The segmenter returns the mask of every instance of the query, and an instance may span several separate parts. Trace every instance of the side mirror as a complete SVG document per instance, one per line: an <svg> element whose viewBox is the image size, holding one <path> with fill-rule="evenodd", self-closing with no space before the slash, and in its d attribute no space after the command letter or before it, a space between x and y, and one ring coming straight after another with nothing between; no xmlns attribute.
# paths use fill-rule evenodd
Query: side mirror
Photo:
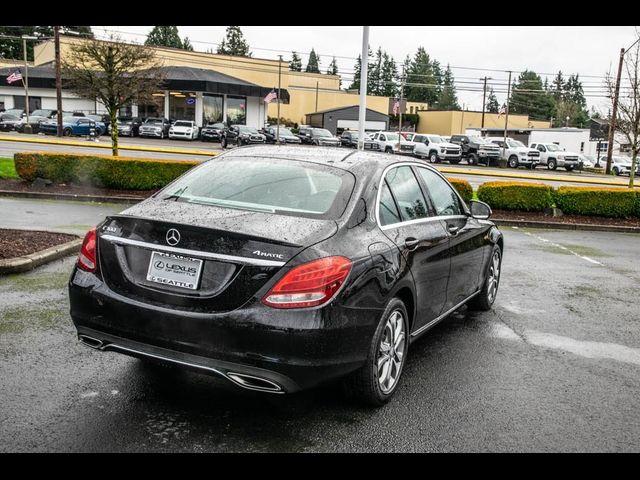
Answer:
<svg viewBox="0 0 640 480"><path fill-rule="evenodd" d="M470 204L471 215L473 218L485 220L491 217L492 211L489 205L485 203L480 201L472 200Z"/></svg>

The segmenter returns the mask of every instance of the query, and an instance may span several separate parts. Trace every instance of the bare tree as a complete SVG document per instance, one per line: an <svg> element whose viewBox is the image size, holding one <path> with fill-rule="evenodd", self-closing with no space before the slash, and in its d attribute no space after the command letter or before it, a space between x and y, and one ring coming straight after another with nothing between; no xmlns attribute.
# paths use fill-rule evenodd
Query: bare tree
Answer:
<svg viewBox="0 0 640 480"><path fill-rule="evenodd" d="M620 90L618 98L618 104L615 125L616 131L622 133L630 146L632 154L632 162L629 183L629 188L634 188L634 180L640 146L640 43L638 43L633 50L627 51L624 59L621 83L625 87ZM616 82L615 78L608 74L606 80L610 96L612 100L615 93L615 86ZM611 144L608 148L614 148ZM637 31L636 35L640 35Z"/></svg>
<svg viewBox="0 0 640 480"><path fill-rule="evenodd" d="M154 102L152 93L161 87L163 80L163 69L151 48L125 43L118 37L112 35L107 41L95 40L85 40L71 47L71 53L62 63L63 75L67 81L70 89L79 96L98 100L104 105L109 115L112 127L111 138L113 155L118 156L118 143L117 118L119 109L132 103Z"/></svg>

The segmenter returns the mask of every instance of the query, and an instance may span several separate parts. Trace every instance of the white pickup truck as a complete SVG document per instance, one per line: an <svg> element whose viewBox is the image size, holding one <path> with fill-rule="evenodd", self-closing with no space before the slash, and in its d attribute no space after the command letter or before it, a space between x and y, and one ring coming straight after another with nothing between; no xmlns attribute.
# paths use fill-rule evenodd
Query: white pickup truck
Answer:
<svg viewBox="0 0 640 480"><path fill-rule="evenodd" d="M516 168L523 166L529 169L535 169L540 160L540 152L533 148L529 148L520 141L510 138L506 138L506 142L503 137L486 137L486 139L504 149L504 154L503 158L507 160L507 163L510 168Z"/></svg>
<svg viewBox="0 0 640 480"><path fill-rule="evenodd" d="M576 153L566 151L556 143L531 143L530 148L537 149L540 153L540 164L546 165L549 170L555 170L559 167L563 167L568 171L574 170L579 164L579 155Z"/></svg>
<svg viewBox="0 0 640 480"><path fill-rule="evenodd" d="M379 145L379 150L386 153L391 153L412 155L416 144L411 141L407 141L404 137L400 137L400 146L398 146L398 133L396 132L381 131L375 133L371 139Z"/></svg>

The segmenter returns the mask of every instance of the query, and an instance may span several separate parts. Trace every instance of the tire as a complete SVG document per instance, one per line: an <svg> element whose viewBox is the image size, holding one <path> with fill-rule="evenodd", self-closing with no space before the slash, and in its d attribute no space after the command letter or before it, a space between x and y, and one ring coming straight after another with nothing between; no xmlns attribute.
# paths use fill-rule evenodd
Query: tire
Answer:
<svg viewBox="0 0 640 480"><path fill-rule="evenodd" d="M440 163L439 162L437 154L438 153L432 152L429 155L429 162L433 164L438 163Z"/></svg>
<svg viewBox="0 0 640 480"><path fill-rule="evenodd" d="M72 134L72 130L68 128L64 128L62 134L63 132L63 136L71 136Z"/></svg>
<svg viewBox="0 0 640 480"><path fill-rule="evenodd" d="M345 379L343 383L344 390L348 397L356 401L373 406L382 406L390 400L396 390L401 378L402 371L406 361L409 341L408 336L408 314L404 304L399 298L393 298L387 306L374 333L364 365ZM385 355L384 350L392 351L391 355L387 355L387 361L383 365L381 372L385 372L384 366L388 366L385 374L386 380L379 381L378 361ZM389 347L385 340L401 327L402 328L396 341L394 347Z"/></svg>
<svg viewBox="0 0 640 480"><path fill-rule="evenodd" d="M508 162L508 166L511 168L518 168L519 164L518 159L516 155L513 155L509 157Z"/></svg>
<svg viewBox="0 0 640 480"><path fill-rule="evenodd" d="M480 293L475 296L468 304L468 307L474 310L478 310L485 311L490 310L496 298L500 279L502 255L502 251L498 245L494 245L491 258Z"/></svg>
<svg viewBox="0 0 640 480"><path fill-rule="evenodd" d="M386 148L385 146L385 153L392 154L393 154L393 150L392 147L387 146Z"/></svg>
<svg viewBox="0 0 640 480"><path fill-rule="evenodd" d="M473 153L469 153L467 161L469 165L477 165L478 163L478 158L477 154Z"/></svg>
<svg viewBox="0 0 640 480"><path fill-rule="evenodd" d="M612 171L613 171L614 175L618 176L622 175L621 174L618 168L616 167L614 167Z"/></svg>
<svg viewBox="0 0 640 480"><path fill-rule="evenodd" d="M555 170L557 169L557 165L555 159L549 159L547 164L547 168L550 170Z"/></svg>

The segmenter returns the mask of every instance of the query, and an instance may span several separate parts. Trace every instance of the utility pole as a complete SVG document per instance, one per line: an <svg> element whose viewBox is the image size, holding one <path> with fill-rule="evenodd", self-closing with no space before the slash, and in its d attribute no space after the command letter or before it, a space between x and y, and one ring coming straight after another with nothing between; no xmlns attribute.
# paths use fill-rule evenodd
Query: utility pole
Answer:
<svg viewBox="0 0 640 480"><path fill-rule="evenodd" d="M63 132L62 119L62 103L61 80L60 50L60 45L59 26L54 26L55 63L55 74L57 110L57 136L61 137Z"/></svg>
<svg viewBox="0 0 640 480"><path fill-rule="evenodd" d="M483 92L482 112L481 129L484 129L485 123L486 98L487 82L487 80L492 79L486 76L482 79L484 83Z"/></svg>
<svg viewBox="0 0 640 480"><path fill-rule="evenodd" d="M506 149L506 143L508 123L509 111L510 87L511 89L511 76L513 72L509 71L508 84L508 92L506 101L505 116L505 122L503 142L502 153L502 158L506 157L505 151Z"/></svg>
<svg viewBox="0 0 640 480"><path fill-rule="evenodd" d="M279 132L280 128L280 113L281 91L281 75L282 55L279 55L279 59L278 82L278 90L277 99L278 103L277 108L277 118L276 139L276 144L280 144Z"/></svg>
<svg viewBox="0 0 640 480"><path fill-rule="evenodd" d="M318 109L318 101L319 85L319 81L317 81L316 84L316 89L315 106L315 110L317 113Z"/></svg>
<svg viewBox="0 0 640 480"><path fill-rule="evenodd" d="M606 170L605 172L608 176L611 172L611 168L613 148L614 137L616 122L619 95L621 78L621 74L625 52L625 48L621 48L618 69L611 116L609 128Z"/></svg>
<svg viewBox="0 0 640 480"><path fill-rule="evenodd" d="M366 110L368 78L368 54L369 32L369 26L363 26L361 65L359 108L358 139L358 150L364 150L364 141L366 117Z"/></svg>
<svg viewBox="0 0 640 480"><path fill-rule="evenodd" d="M405 79L405 68L403 64L400 90L399 113L398 137L398 152L402 151L401 150L401 142L402 120L402 115L403 107L402 109L403 99L403 95Z"/></svg>
<svg viewBox="0 0 640 480"><path fill-rule="evenodd" d="M22 36L23 41L23 45L24 63L25 74L23 78L23 83L25 90L25 101L26 123L24 129L24 133L31 134L32 130L31 126L29 122L29 105L28 82L28 71L27 54L27 50L26 41L28 37Z"/></svg>

